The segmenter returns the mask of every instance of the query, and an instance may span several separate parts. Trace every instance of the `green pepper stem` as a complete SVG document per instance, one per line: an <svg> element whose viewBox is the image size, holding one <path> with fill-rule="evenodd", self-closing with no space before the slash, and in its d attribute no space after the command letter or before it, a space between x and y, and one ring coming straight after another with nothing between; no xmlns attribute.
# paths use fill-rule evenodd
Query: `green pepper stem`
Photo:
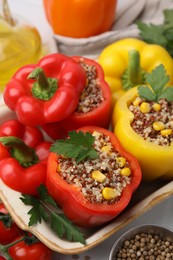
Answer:
<svg viewBox="0 0 173 260"><path fill-rule="evenodd" d="M40 99L41 100L49 100L53 96L56 91L58 86L56 78L47 78L42 68L38 67L32 71L28 76L28 79L34 79L36 80L33 85L32 91L32 95L36 98Z"/></svg>
<svg viewBox="0 0 173 260"><path fill-rule="evenodd" d="M138 51L134 49L132 50L130 50L128 54L129 54L129 63L128 68L129 78L132 84L135 85L141 82L141 75L140 60L140 56Z"/></svg>
<svg viewBox="0 0 173 260"><path fill-rule="evenodd" d="M140 66L140 56L139 52L135 49L133 49L128 52L128 54L129 60L127 69L124 72L121 79L122 81L122 88L126 91L131 88L135 86L140 84L144 84L145 82L145 77L146 73L145 72Z"/></svg>
<svg viewBox="0 0 173 260"><path fill-rule="evenodd" d="M0 144L1 142L4 146L12 148L10 150L10 152L11 156L17 160L23 167L30 167L28 166L35 164L37 161L38 163L38 158L36 154L34 149L26 145L20 138L12 136L8 136L4 137L0 137Z"/></svg>
<svg viewBox="0 0 173 260"><path fill-rule="evenodd" d="M34 79L36 80L38 85L40 88L41 89L43 90L49 88L49 84L46 76L42 68L38 67L32 71L28 76L28 79Z"/></svg>

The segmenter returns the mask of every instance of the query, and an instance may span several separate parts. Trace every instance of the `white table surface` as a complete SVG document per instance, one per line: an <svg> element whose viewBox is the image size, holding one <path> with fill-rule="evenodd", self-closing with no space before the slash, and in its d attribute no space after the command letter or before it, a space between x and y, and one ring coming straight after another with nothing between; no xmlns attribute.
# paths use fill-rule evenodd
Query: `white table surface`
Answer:
<svg viewBox="0 0 173 260"><path fill-rule="evenodd" d="M109 254L114 242L120 235L131 227L140 224L155 224L162 225L169 228L173 231L173 197L169 198L160 204L156 206L151 210L140 217L109 238L101 244L90 250L81 254L77 255L63 255L55 252L53 259L56 260L108 260ZM53 32L47 22L41 0L9 0L10 9L14 13L20 15L24 17L35 26L36 26L39 31L41 35L43 40L52 39ZM121 0L121 4L126 1Z"/></svg>

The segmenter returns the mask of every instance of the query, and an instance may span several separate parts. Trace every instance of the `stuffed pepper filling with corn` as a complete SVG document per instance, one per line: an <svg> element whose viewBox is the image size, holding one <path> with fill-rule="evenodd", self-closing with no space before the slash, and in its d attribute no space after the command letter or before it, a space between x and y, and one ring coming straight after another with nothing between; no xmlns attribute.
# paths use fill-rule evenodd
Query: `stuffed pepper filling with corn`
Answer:
<svg viewBox="0 0 173 260"><path fill-rule="evenodd" d="M148 101L139 97L137 97L129 107L129 109L134 115L134 119L131 125L133 129L137 134L141 135L144 139L162 146L166 145L170 146L173 141L173 102L169 103L166 99L161 99L157 102L152 101Z"/></svg>
<svg viewBox="0 0 173 260"><path fill-rule="evenodd" d="M77 164L75 159L71 158L66 158L62 156L58 159L59 162L58 173L64 180L70 184L73 184L79 187L85 198L92 203L97 203L112 204L117 202L127 184L130 184L131 180L131 168L128 162L125 157L121 156L121 154L115 150L110 141L109 136L106 136L101 133L95 131L93 132L94 140L93 147L97 152L99 156L95 159L88 159Z"/></svg>
<svg viewBox="0 0 173 260"><path fill-rule="evenodd" d="M141 180L141 171L137 160L123 149L115 135L107 129L93 126L86 126L74 131L69 132L69 138L57 140L51 147L51 151L48 163L48 167L46 185L50 194L62 208L67 217L77 224L83 226L98 226L114 218L124 210L130 201L132 194L137 188Z"/></svg>
<svg viewBox="0 0 173 260"><path fill-rule="evenodd" d="M118 100L115 106L112 119L114 131L123 147L134 155L138 160L142 170L143 180L152 180L160 178L167 179L172 179L173 177L172 163L173 153L173 86L169 86L167 85L169 78L163 65L159 65L150 73L146 74L146 85L139 85L131 89Z"/></svg>
<svg viewBox="0 0 173 260"><path fill-rule="evenodd" d="M148 79L151 84L151 88L143 86L138 86L138 95L133 102L129 105L129 110L133 113L134 117L131 125L134 131L145 139L158 145L165 146L170 146L173 140L173 91L172 87L165 88L165 84L168 78L165 74L163 64L154 69L153 72L149 75ZM157 82L157 76L159 81L160 75L163 81Z"/></svg>

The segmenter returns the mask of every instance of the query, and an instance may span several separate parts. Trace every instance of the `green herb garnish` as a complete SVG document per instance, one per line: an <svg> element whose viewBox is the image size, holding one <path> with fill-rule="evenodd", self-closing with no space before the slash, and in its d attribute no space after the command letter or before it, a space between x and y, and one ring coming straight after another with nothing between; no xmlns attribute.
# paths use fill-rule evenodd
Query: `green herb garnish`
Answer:
<svg viewBox="0 0 173 260"><path fill-rule="evenodd" d="M72 131L70 132L69 133L69 138L65 139L62 139L58 140L51 146L50 151L57 153L58 155L62 155L68 158L73 158L77 161L75 162L78 163L84 159L88 158L93 159L97 158L98 157L98 153L96 151L93 147L94 140L94 136L88 132L84 133L82 131L76 132L77 131Z"/></svg>
<svg viewBox="0 0 173 260"><path fill-rule="evenodd" d="M10 213L5 214L5 213L0 212L0 220L6 228L10 228L12 225L13 221L10 215L8 214Z"/></svg>
<svg viewBox="0 0 173 260"><path fill-rule="evenodd" d="M66 217L53 199L48 193L46 188L44 185L40 185L39 189L38 187L38 192L39 196L35 197L30 195L22 194L21 200L22 200L25 205L29 205L33 207L27 212L30 216L29 223L27 225L32 226L43 221L50 224L51 229L56 233L58 237L62 238L66 238L68 241L72 241L79 242L83 244L85 244L86 243L83 235L77 227Z"/></svg>
<svg viewBox="0 0 173 260"><path fill-rule="evenodd" d="M147 73L146 76L146 83L150 85L151 86L139 86L138 89L138 93L140 97L145 99L149 101L153 101L157 102L162 98L166 99L168 102L172 102L173 100L173 86L171 86L167 87L166 85L169 81L169 77L170 76L166 75L166 70L165 70L163 65L162 64L158 66L150 73Z"/></svg>
<svg viewBox="0 0 173 260"><path fill-rule="evenodd" d="M148 43L161 45L162 46L169 52L172 57L173 57L173 10L171 9L169 10L164 10L163 12L164 16L164 20L162 24L158 25L155 25L151 23L149 24L144 23L140 21L137 21L136 23L140 31L140 37L145 41Z"/></svg>

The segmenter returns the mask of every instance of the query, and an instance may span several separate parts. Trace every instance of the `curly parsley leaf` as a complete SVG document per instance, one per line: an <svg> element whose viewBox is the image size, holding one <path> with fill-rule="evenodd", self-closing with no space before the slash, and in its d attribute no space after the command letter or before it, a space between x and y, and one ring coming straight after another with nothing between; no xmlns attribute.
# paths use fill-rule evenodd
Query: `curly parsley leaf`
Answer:
<svg viewBox="0 0 173 260"><path fill-rule="evenodd" d="M32 206L28 213L30 217L28 225L32 226L43 221L44 221L50 225L51 229L55 232L57 236L61 238L65 238L70 241L81 242L79 243L86 244L84 237L84 236L81 232L78 227L77 227L65 216L51 196L49 195L45 186L41 185L38 189L38 194L40 194L36 197L30 195L22 194L22 195L21 199L25 205L29 205Z"/></svg>
<svg viewBox="0 0 173 260"><path fill-rule="evenodd" d="M173 101L173 88L172 86L166 87L166 85L169 81L169 77L170 76L166 75L166 70L165 70L163 65L162 64L158 66L150 73L146 74L146 83L150 85L151 86L139 86L138 89L138 93L140 97L145 99L149 101L153 101L158 102L159 99L161 98L165 98L169 102Z"/></svg>
<svg viewBox="0 0 173 260"><path fill-rule="evenodd" d="M140 32L140 36L145 42L149 43L156 44L160 45L166 49L173 58L173 11L172 9L168 10L170 9L163 11L164 19L163 23L159 25L155 25L151 23L149 24L144 23L140 21L137 21L136 23Z"/></svg>
<svg viewBox="0 0 173 260"><path fill-rule="evenodd" d="M62 155L68 158L74 158L76 161L78 163L84 159L88 158L93 159L97 158L98 157L98 153L96 151L93 147L94 140L94 136L88 132L84 133L82 131L76 132L77 131L73 131L69 132L69 138L65 139L62 139L58 140L51 146L50 151L54 152L60 155Z"/></svg>

